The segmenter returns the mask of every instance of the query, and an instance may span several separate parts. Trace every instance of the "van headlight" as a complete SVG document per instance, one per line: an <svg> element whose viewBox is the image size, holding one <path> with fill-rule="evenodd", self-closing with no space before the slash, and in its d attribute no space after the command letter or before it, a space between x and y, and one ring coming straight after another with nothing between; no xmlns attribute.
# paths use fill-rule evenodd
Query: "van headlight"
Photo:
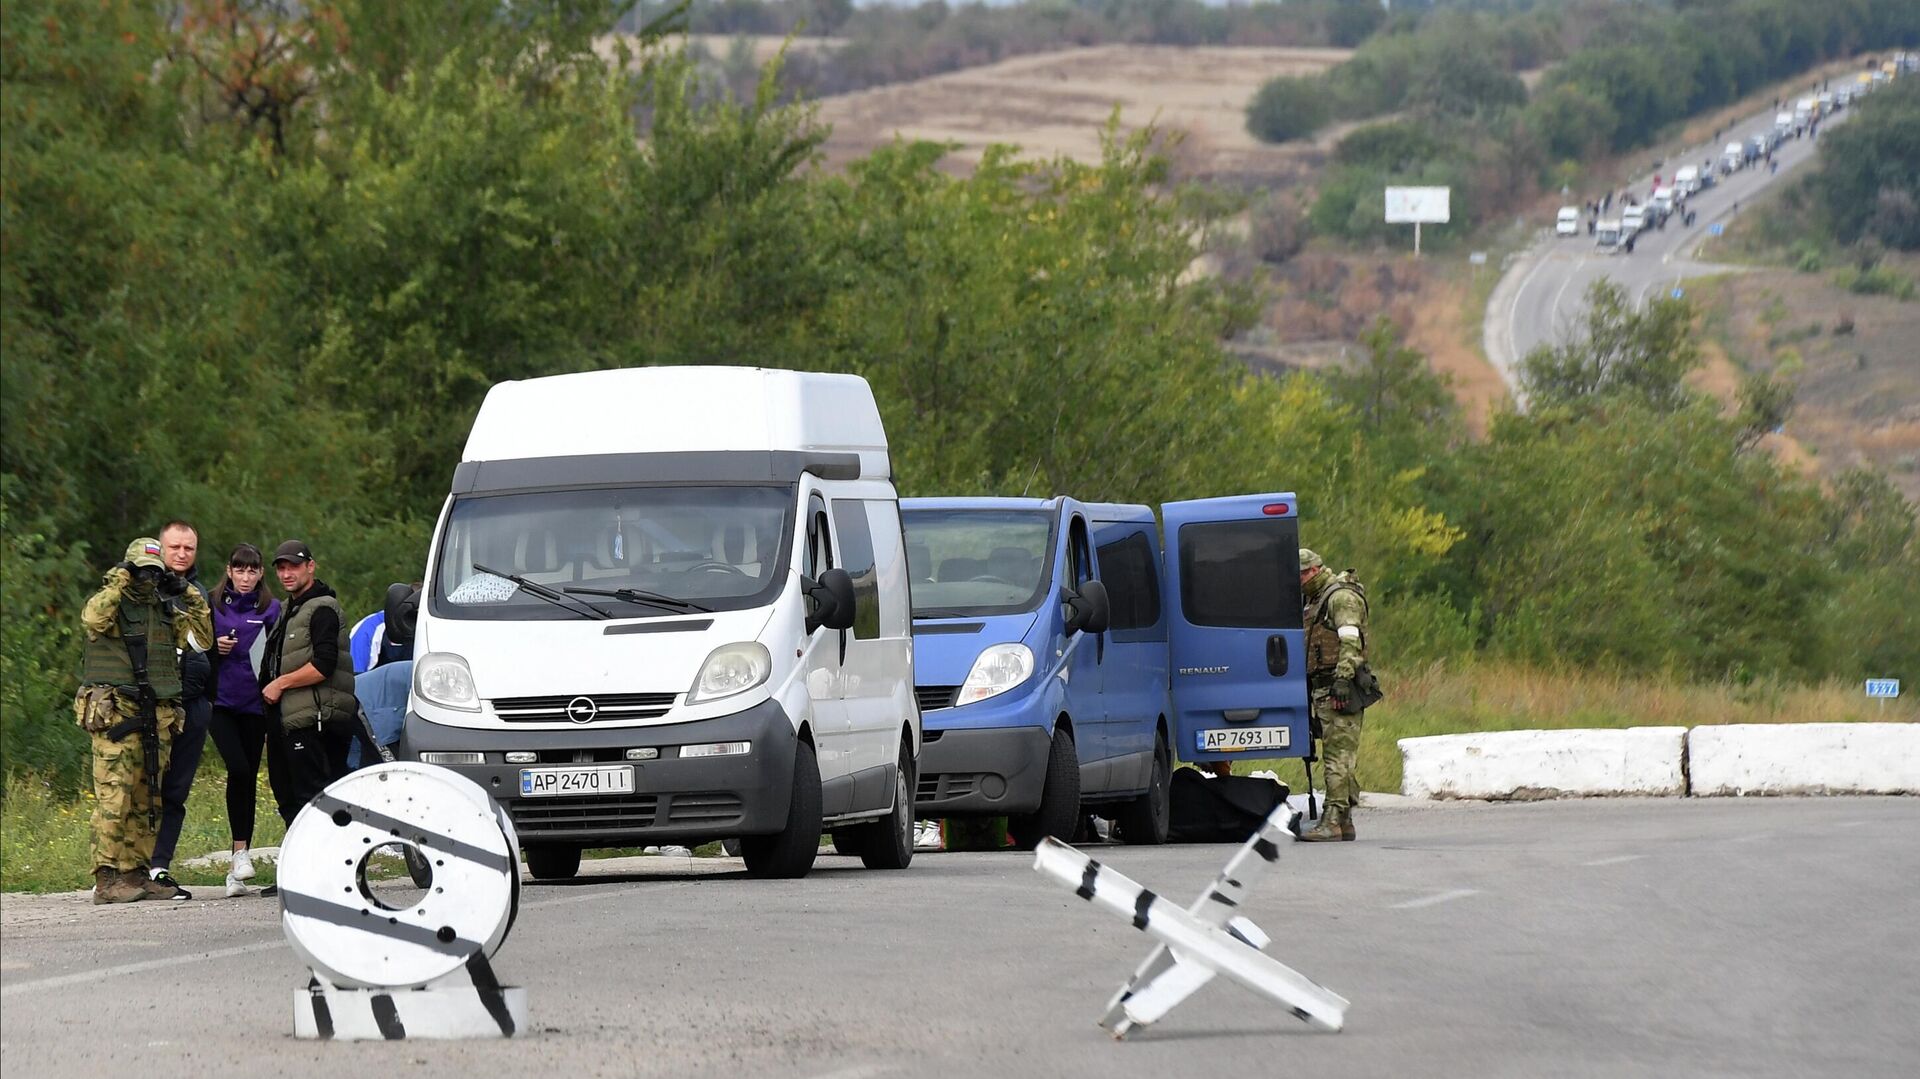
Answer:
<svg viewBox="0 0 1920 1079"><path fill-rule="evenodd" d="M739 642L718 647L707 657L686 698L686 704L701 703L741 693L764 683L771 674L770 654L764 646L756 642Z"/></svg>
<svg viewBox="0 0 1920 1079"><path fill-rule="evenodd" d="M458 654L430 652L415 661L413 671L415 692L422 698L444 708L466 711L479 711L479 701L475 683L467 662Z"/></svg>
<svg viewBox="0 0 1920 1079"><path fill-rule="evenodd" d="M993 645L982 651L959 690L954 704L958 706L985 700L1017 687L1032 674L1034 667L1033 653L1024 645L1016 643Z"/></svg>

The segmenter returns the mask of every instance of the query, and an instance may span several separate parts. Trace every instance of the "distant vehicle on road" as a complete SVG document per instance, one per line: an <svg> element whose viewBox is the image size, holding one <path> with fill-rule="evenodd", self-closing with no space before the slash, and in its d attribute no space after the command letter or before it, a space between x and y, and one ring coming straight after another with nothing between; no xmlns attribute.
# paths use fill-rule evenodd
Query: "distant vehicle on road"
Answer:
<svg viewBox="0 0 1920 1079"><path fill-rule="evenodd" d="M1601 219L1596 228L1596 243L1599 247L1617 250L1623 236L1622 222L1617 219Z"/></svg>
<svg viewBox="0 0 1920 1079"><path fill-rule="evenodd" d="M1753 164L1766 154L1772 147L1772 141L1767 134L1762 133L1750 137L1744 148L1744 160L1749 165Z"/></svg>
<svg viewBox="0 0 1920 1079"><path fill-rule="evenodd" d="M1796 102L1792 116L1793 131L1796 136L1804 134L1809 126L1817 117L1816 109L1817 103L1814 97L1803 97Z"/></svg>
<svg viewBox="0 0 1920 1079"><path fill-rule="evenodd" d="M1627 207L1623 212L1620 221L1622 232L1622 240L1643 230L1645 226L1645 207L1635 205Z"/></svg>
<svg viewBox="0 0 1920 1079"><path fill-rule="evenodd" d="M1675 174L1674 181L1674 186L1682 197L1689 196L1697 193L1701 188L1700 170L1695 166L1682 166Z"/></svg>
<svg viewBox="0 0 1920 1079"><path fill-rule="evenodd" d="M1793 115L1789 112L1782 111L1776 115L1772 132L1773 142L1777 146L1787 138L1795 133Z"/></svg>
<svg viewBox="0 0 1920 1079"><path fill-rule="evenodd" d="M1722 173L1729 174L1740 169L1746 164L1748 159L1742 144L1737 141L1728 143L1724 148L1721 163Z"/></svg>
<svg viewBox="0 0 1920 1079"><path fill-rule="evenodd" d="M1556 235L1561 236L1573 236L1579 234L1580 214L1578 208L1571 206L1565 206L1559 209L1555 227Z"/></svg>

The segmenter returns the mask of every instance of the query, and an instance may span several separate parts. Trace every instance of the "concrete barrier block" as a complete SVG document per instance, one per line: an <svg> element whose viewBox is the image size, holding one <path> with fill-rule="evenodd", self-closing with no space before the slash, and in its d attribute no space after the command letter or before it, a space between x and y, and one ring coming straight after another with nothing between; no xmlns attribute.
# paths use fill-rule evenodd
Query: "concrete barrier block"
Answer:
<svg viewBox="0 0 1920 1079"><path fill-rule="evenodd" d="M1412 797L1512 800L1614 795L1682 795L1687 791L1683 760L1687 728L1675 726L1616 729L1532 730L1489 732L1401 739L1399 744L1403 757L1402 793Z"/></svg>
<svg viewBox="0 0 1920 1079"><path fill-rule="evenodd" d="M1920 723L1830 723L1826 724L1745 724L1695 727L1688 736L1692 794L1703 796L1818 794L1920 794Z"/></svg>

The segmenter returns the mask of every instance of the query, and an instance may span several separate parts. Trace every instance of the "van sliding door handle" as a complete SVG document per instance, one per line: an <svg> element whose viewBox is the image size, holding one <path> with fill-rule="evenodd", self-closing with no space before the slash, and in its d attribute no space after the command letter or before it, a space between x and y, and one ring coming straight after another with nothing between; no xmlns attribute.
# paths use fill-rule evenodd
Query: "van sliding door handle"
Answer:
<svg viewBox="0 0 1920 1079"><path fill-rule="evenodd" d="M1271 676L1280 677L1287 675L1289 667L1289 656L1284 635L1271 635L1267 642L1267 666Z"/></svg>

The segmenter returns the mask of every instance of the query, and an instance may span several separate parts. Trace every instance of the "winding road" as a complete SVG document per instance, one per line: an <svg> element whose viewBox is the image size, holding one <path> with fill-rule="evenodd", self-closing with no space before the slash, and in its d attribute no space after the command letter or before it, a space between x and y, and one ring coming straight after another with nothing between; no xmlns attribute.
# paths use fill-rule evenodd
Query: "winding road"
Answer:
<svg viewBox="0 0 1920 1079"><path fill-rule="evenodd" d="M1680 287L1687 278L1728 272L1731 268L1693 261L1693 251L1715 225L1727 222L1744 207L1751 208L1757 196L1815 156L1817 138L1790 138L1775 151L1779 172L1771 173L1764 163L1737 171L1689 200L1697 219L1687 228L1676 214L1664 230L1645 231L1636 240L1634 253L1600 248L1583 228L1577 237L1557 237L1546 231L1507 271L1491 297L1483 325L1484 350L1519 402L1525 402L1517 380L1517 363L1535 347L1565 342L1585 318L1587 289L1598 280L1612 279L1638 303ZM1711 158L1716 161L1725 142L1743 140L1771 126L1775 110L1770 108L1735 123L1715 146L1689 147L1664 164L1660 172L1669 178L1677 167ZM1653 172L1635 179L1631 187L1644 202L1652 186ZM1850 108L1821 123L1821 131L1848 118ZM1607 216L1618 217L1618 205Z"/></svg>

